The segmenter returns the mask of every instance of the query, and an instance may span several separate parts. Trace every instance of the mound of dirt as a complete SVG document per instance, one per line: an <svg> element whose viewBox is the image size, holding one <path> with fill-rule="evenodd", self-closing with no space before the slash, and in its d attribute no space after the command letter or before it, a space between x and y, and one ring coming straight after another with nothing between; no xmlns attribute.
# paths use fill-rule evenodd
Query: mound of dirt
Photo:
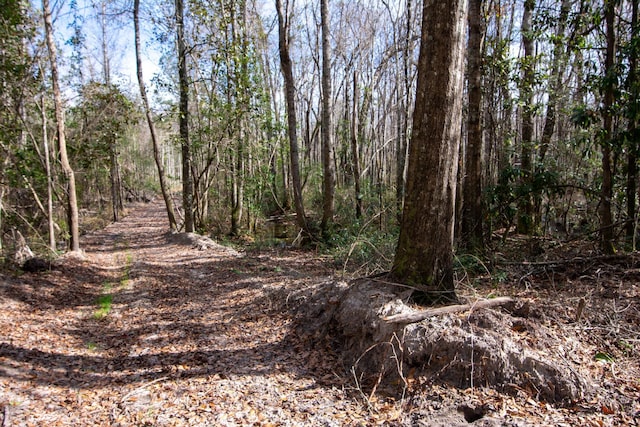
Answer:
<svg viewBox="0 0 640 427"><path fill-rule="evenodd" d="M238 255L238 252L231 248L221 245L210 238L209 237L189 232L180 233L169 231L165 235L167 243L173 244L190 246L192 248L197 249L202 251L207 250L213 250L230 255Z"/></svg>
<svg viewBox="0 0 640 427"><path fill-rule="evenodd" d="M398 324L383 320L387 316L416 311L406 303L411 292L405 288L379 282L374 279L360 279L348 286L334 286L343 292L337 304L328 302L323 310L320 296L310 300L302 310L316 319L316 330L329 329L340 338L341 353L345 364L361 382L362 387L399 395L406 389L408 376L434 379L463 389L476 386L488 387L504 392L514 392L522 390L537 400L567 405L582 399L591 394L593 388L588 373L582 371L580 360L575 359L570 347L578 342L567 335L559 336L538 322L528 319L528 310L523 309L523 303L516 301L501 309L483 309L431 317L418 323ZM317 325L318 318L330 324Z"/></svg>

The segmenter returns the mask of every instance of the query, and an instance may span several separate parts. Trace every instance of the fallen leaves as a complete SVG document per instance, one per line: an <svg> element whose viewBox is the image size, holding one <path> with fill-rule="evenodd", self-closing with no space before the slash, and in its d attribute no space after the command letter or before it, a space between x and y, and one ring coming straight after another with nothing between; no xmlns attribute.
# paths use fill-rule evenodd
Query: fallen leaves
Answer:
<svg viewBox="0 0 640 427"><path fill-rule="evenodd" d="M430 425L430 420L463 420L457 410L462 401L473 407L490 407L487 417L498 417L505 422L522 420L539 425L632 425L634 409L621 410L614 400L627 395L630 402L640 402L640 385L619 379L602 398L571 408L556 408L536 400L534 390L515 390L509 394L481 388L461 390L422 378L415 369L406 375L409 394L396 400L377 395L365 403L339 359L328 346L311 346L292 333L292 310L307 290L326 279L328 265L306 253L273 252L245 254L212 246L204 250L166 241L162 205L144 205L120 222L83 239L87 260L68 258L58 270L20 276L0 276L0 414L6 426L147 426L299 426ZM104 283L121 283L126 272L127 282L108 291L112 297L109 313L101 321L93 318L99 296L104 293ZM594 372L611 380L615 374L601 366L590 354ZM563 353L573 361L581 361L578 342ZM512 332L528 340L536 338L526 328L516 326ZM531 297L531 306L537 309L545 300ZM620 290L637 296L638 288ZM590 307L588 303L582 321L586 321Z"/></svg>

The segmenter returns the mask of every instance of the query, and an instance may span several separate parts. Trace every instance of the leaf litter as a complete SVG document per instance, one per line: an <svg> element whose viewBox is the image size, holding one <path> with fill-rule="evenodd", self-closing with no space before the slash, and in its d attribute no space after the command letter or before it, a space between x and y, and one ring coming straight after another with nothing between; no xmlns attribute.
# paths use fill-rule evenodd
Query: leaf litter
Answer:
<svg viewBox="0 0 640 427"><path fill-rule="evenodd" d="M125 219L83 238L84 258L66 258L50 271L37 274L0 273L0 426L267 426L470 425L575 425L598 426L639 424L640 392L638 357L638 291L633 268L622 268L617 264L603 272L596 269L543 271L554 276L553 286L539 287L538 270L520 276L525 285L515 289L488 281L490 290L529 300L541 323L558 328L569 327L580 342L568 340L564 355L583 362L582 352L592 351L590 368L602 387L602 393L591 401L579 402L573 407L557 407L536 400L530 390L516 390L508 394L479 386L465 390L408 373L405 395L369 395L359 388L340 358L339 346L309 342L295 328L297 306L322 283L336 279L332 261L306 252L290 250L235 251L193 235L177 237L165 232L163 206L157 203L137 206ZM578 297L589 300L582 323L570 323ZM95 316L101 296L110 295L110 305L103 316ZM620 299L606 299L612 286ZM508 331L521 339L530 339L521 331ZM625 284L614 284L614 278L625 275ZM522 272L513 266L508 274L515 277ZM598 286L584 285L593 278Z"/></svg>

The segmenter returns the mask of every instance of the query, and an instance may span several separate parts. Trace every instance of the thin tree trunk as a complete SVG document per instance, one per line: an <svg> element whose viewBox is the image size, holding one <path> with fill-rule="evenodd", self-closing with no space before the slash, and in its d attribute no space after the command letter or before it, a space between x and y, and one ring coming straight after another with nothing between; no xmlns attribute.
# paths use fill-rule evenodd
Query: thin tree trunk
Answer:
<svg viewBox="0 0 640 427"><path fill-rule="evenodd" d="M107 0L102 0L101 3L100 17L101 37L101 43L103 62L103 74L104 82L107 87L111 85L110 70L110 64L108 52L107 33L106 6Z"/></svg>
<svg viewBox="0 0 640 427"><path fill-rule="evenodd" d="M358 219L362 217L362 200L363 196L361 192L360 181L360 164L358 144L358 119L358 100L359 96L357 76L358 72L354 70L353 77L353 104L352 109L351 132L352 169L355 191L355 214Z"/></svg>
<svg viewBox="0 0 640 427"><path fill-rule="evenodd" d="M45 168L47 180L47 213L48 223L49 245L53 254L57 250L55 235L55 224L53 214L53 185L48 138L48 124L46 110L46 104L44 94L41 100L42 105L41 108L42 129L43 139L43 146L45 162Z"/></svg>
<svg viewBox="0 0 640 427"><path fill-rule="evenodd" d="M601 143L602 157L602 180L601 197L599 209L601 226L601 249L606 254L613 254L615 250L613 243L614 233L611 206L611 202L613 190L613 174L611 164L611 155L610 142L612 137L613 125L613 114L611 110L614 100L614 92L613 79L605 77L606 85L604 89L603 110L603 117L604 139ZM615 45L616 41L615 30L615 0L605 0L606 45L605 66L604 72L606 77L610 77L615 71Z"/></svg>
<svg viewBox="0 0 640 427"><path fill-rule="evenodd" d="M453 247L455 204L459 145L461 135L464 62L466 42L467 0L425 0L423 4L422 32L418 71L417 87L408 165L407 188L399 239L391 276L400 282L417 287L423 292L429 301L442 300L456 300L453 277Z"/></svg>
<svg viewBox="0 0 640 427"><path fill-rule="evenodd" d="M238 140L235 152L231 157L232 166L231 175L232 200L231 221L231 236L239 236L241 227L244 194L243 184L244 176L244 150L243 141L244 137L241 130L241 134Z"/></svg>
<svg viewBox="0 0 640 427"><path fill-rule="evenodd" d="M276 0L276 9L278 17L279 45L280 64L284 80L288 130L291 173L294 201L298 226L310 237L310 231L307 224L302 195L302 189L300 173L297 128L297 120L295 102L295 84L293 74L292 64L289 52L289 38L288 7L283 8L281 0Z"/></svg>
<svg viewBox="0 0 640 427"><path fill-rule="evenodd" d="M172 231L177 229L177 224L174 212L173 202L167 185L164 167L160 151L159 142L153 121L150 108L143 77L141 54L140 32L139 23L139 12L140 0L134 0L134 9L133 14L134 22L135 44L136 63L137 77L145 115L150 132L152 141L154 158L158 174L161 191L165 204L169 223L169 227Z"/></svg>
<svg viewBox="0 0 640 427"><path fill-rule="evenodd" d="M482 91L482 47L484 32L482 17L482 0L470 0L469 7L468 72L468 113L466 159L465 164L466 171L463 186L463 205L461 230L462 234L462 245L469 250L482 250L484 246L483 225L482 191L483 153L483 131L481 123Z"/></svg>
<svg viewBox="0 0 640 427"><path fill-rule="evenodd" d="M110 145L110 171L111 193L113 216L113 221L116 222L120 220L120 214L123 210L123 206L121 192L121 187L118 156L117 147L117 143L114 138Z"/></svg>
<svg viewBox="0 0 640 427"><path fill-rule="evenodd" d="M175 0L175 12L177 31L178 67L179 79L179 130L182 158L182 178L184 221L184 227L186 232L194 232L193 197L193 183L191 177L191 167L192 161L191 146L189 138L189 112L188 108L189 86L187 68L187 58L186 47L184 37L184 4L183 0Z"/></svg>
<svg viewBox="0 0 640 427"><path fill-rule="evenodd" d="M521 29L524 54L522 61L523 74L520 89L520 94L522 114L521 131L521 171L520 184L523 189L528 188L533 178L533 114L534 108L533 103L534 61L532 25L532 16L535 5L535 0L525 0ZM533 208L531 192L525 191L519 196L517 229L519 233L528 234L533 233Z"/></svg>
<svg viewBox="0 0 640 427"><path fill-rule="evenodd" d="M403 45L403 49L402 72L404 93L398 95L403 99L399 104L403 110L399 124L399 129L397 149L396 193L396 201L398 217L400 219L403 207L406 183L406 179L405 175L409 133L409 112L411 100L411 86L410 71L412 60L413 44L411 40L412 32L412 0L406 0L406 24Z"/></svg>
<svg viewBox="0 0 640 427"><path fill-rule="evenodd" d="M329 23L328 0L321 0L320 6L321 10L322 54L322 105L321 124L323 180L323 212L321 226L323 236L326 237L333 219L334 210L335 176L334 151L332 137L333 128L332 123L332 105L331 68L331 53L329 37Z"/></svg>
<svg viewBox="0 0 640 427"><path fill-rule="evenodd" d="M54 98L55 112L60 160L67 182L68 223L70 238L70 248L72 252L80 252L79 235L79 221L75 177L74 172L70 165L67 152L65 132L65 115L59 83L59 78L57 62L57 51L53 35L53 28L49 0L43 0L43 11L47 46L49 51L49 57L51 65L51 74Z"/></svg>
<svg viewBox="0 0 640 427"><path fill-rule="evenodd" d="M627 242L631 244L631 250L635 251L636 219L636 206L637 176L638 171L637 160L638 149L637 144L633 144L629 149L627 160L627 186L626 190L627 212L627 222L625 226L625 231ZM631 1L632 14L631 25L632 31L631 35L632 45L629 57L629 73L627 79L627 87L628 87L633 99L638 99L638 84L637 80L638 54L638 39L639 35L638 22L638 0ZM627 130L630 135L636 134L637 128L637 114L629 120Z"/></svg>
<svg viewBox="0 0 640 427"><path fill-rule="evenodd" d="M562 3L558 24L553 42L554 46L550 79L551 79L548 103L547 104L547 111L541 139L541 143L539 155L539 162L542 163L545 159L548 148L555 129L557 118L557 106L561 91L563 73L561 69L561 62L565 45L563 42L569 12L571 5L571 0L563 0Z"/></svg>
<svg viewBox="0 0 640 427"><path fill-rule="evenodd" d="M120 215L124 209L122 198L122 187L120 177L120 167L118 155L118 150L117 137L112 135L110 145L110 171L111 193L113 220L115 222L119 221ZM102 58L103 80L106 88L110 90L111 81L109 55L107 39L107 27L106 0L102 0L100 4L99 19L100 26Z"/></svg>

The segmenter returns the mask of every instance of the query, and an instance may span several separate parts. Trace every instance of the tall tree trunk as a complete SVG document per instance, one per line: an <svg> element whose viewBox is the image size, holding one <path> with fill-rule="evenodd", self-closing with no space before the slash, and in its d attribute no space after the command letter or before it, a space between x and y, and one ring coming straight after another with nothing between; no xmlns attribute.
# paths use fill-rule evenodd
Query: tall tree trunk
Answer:
<svg viewBox="0 0 640 427"><path fill-rule="evenodd" d="M565 33L568 16L571 6L571 0L562 0L561 8L555 35L553 39L553 53L551 69L549 80L549 89L546 115L541 138L539 155L536 170L543 167L547 152L556 127L558 103L560 99L560 94L562 90L562 85L564 64L562 64L565 41ZM542 210L542 199L541 194L534 195L534 211L535 217L534 222L537 227L541 222Z"/></svg>
<svg viewBox="0 0 640 427"><path fill-rule="evenodd" d="M158 174L161 192L165 203L169 223L169 227L172 231L177 229L177 224L174 212L173 202L166 181L165 170L160 151L159 142L154 123L152 117L143 76L141 56L141 50L139 20L139 12L140 0L134 0L134 8L133 12L135 43L136 68L139 87L146 119L150 132L152 141L154 158Z"/></svg>
<svg viewBox="0 0 640 427"><path fill-rule="evenodd" d="M402 48L402 69L403 93L400 93L400 88L398 88L399 105L402 110L401 118L398 121L399 131L398 135L396 173L396 201L398 216L400 220L404 200L405 188L405 174L409 132L409 116L411 89L411 85L410 72L412 60L413 46L412 39L412 0L406 0L406 22L404 38Z"/></svg>
<svg viewBox="0 0 640 427"><path fill-rule="evenodd" d="M399 239L391 276L400 282L414 286L424 292L428 300L456 300L453 278L453 246L456 187L459 147L461 134L464 63L466 40L467 0L424 0L423 5L422 32L418 71L418 78L411 140L410 144L406 194Z"/></svg>
<svg viewBox="0 0 640 427"><path fill-rule="evenodd" d="M482 250L484 246L483 225L482 191L483 153L483 131L481 123L482 91L482 46L484 33L482 13L482 0L469 0L469 9L468 70L468 113L466 159L465 163L466 171L463 186L463 208L461 221L462 241L462 246L471 251Z"/></svg>
<svg viewBox="0 0 640 427"><path fill-rule="evenodd" d="M124 211L120 170L118 146L117 136L112 135L109 148L110 152L110 176L112 209L114 222L119 221L121 213ZM100 30L102 57L102 61L103 81L107 89L110 90L111 83L109 53L107 38L107 14L106 10L107 0L100 1L100 8L98 15Z"/></svg>
<svg viewBox="0 0 640 427"><path fill-rule="evenodd" d="M114 223L120 220L120 215L124 210L122 197L119 161L118 158L118 149L116 137L114 135L113 140L110 144L110 170L111 192L113 219Z"/></svg>
<svg viewBox="0 0 640 427"><path fill-rule="evenodd" d="M358 219L362 217L362 200L363 196L361 192L360 175L360 164L358 144L358 123L359 119L358 114L358 100L359 96L357 74L358 76L358 71L354 71L353 76L353 104L352 109L351 132L352 169L355 191L355 214Z"/></svg>
<svg viewBox="0 0 640 427"><path fill-rule="evenodd" d="M67 182L67 204L68 224L70 236L70 248L72 252L80 252L79 235L79 220L77 199L75 177L74 172L70 165L67 152L65 132L65 115L59 83L59 78L57 62L57 51L53 35L53 28L49 0L43 0L42 4L44 19L46 39L51 67L51 74L54 98L54 102L58 141L60 160Z"/></svg>
<svg viewBox="0 0 640 427"><path fill-rule="evenodd" d="M521 170L520 185L524 192L519 196L517 229L519 233L528 234L533 233L533 211L532 196L528 189L533 178L533 114L534 110L533 101L534 67L533 37L532 30L532 16L535 5L535 0L525 0L521 29L524 56L522 60L523 73L520 88L520 102L522 111L521 134Z"/></svg>
<svg viewBox="0 0 640 427"><path fill-rule="evenodd" d="M47 211L48 225L49 245L50 249L54 254L57 249L55 235L55 225L53 213L53 183L50 156L48 137L48 123L46 111L46 105L45 96L42 94L41 103L41 110L42 130L44 158L45 160L45 169L47 180Z"/></svg>
<svg viewBox="0 0 640 427"><path fill-rule="evenodd" d="M602 157L602 180L601 197L599 209L601 230L601 249L606 254L613 254L615 250L613 243L614 234L611 202L613 191L613 174L611 164L611 143L613 128L613 113L611 109L614 102L614 85L612 77L615 72L615 45L616 41L615 26L615 0L605 0L604 4L605 10L606 35L605 74L605 81L603 105L603 121L604 139L601 143Z"/></svg>
<svg viewBox="0 0 640 427"><path fill-rule="evenodd" d="M331 53L329 35L329 23L328 0L321 0L320 6L321 12L322 54L322 96L321 135L323 178L323 211L321 225L322 232L325 237L329 230L329 226L333 220L334 210L335 174L334 155L334 151L332 139L332 111L331 62Z"/></svg>
<svg viewBox="0 0 640 427"><path fill-rule="evenodd" d="M638 165L637 167L638 148L636 143L628 147L627 166L627 186L626 190L627 212L627 221L625 227L625 233L627 241L631 246L631 250L636 250L636 198ZM640 99L638 91L639 87L637 70L638 66L639 35L638 22L638 0L631 1L631 11L632 15L631 22L631 49L629 57L629 72L627 78L627 87L636 103ZM629 120L627 130L631 136L637 132L638 120L638 113L635 113Z"/></svg>
<svg viewBox="0 0 640 427"><path fill-rule="evenodd" d="M554 132L557 119L557 106L562 86L562 79L563 73L561 65L565 43L563 44L568 16L571 6L571 0L563 0L553 43L554 46L550 79L550 85L549 96L547 104L547 110L541 140L539 156L539 163L544 162L549 145Z"/></svg>
<svg viewBox="0 0 640 427"><path fill-rule="evenodd" d="M101 31L101 44L103 64L103 76L104 82L107 87L111 85L110 66L110 62L108 53L107 30L107 17L106 8L107 0L102 0L100 5L101 9L100 8L99 16Z"/></svg>
<svg viewBox="0 0 640 427"><path fill-rule="evenodd" d="M292 183L297 222L298 226L310 237L310 231L307 223L302 196L302 188L299 163L299 155L297 129L297 121L295 101L295 84L293 74L292 64L289 52L289 25L288 0L284 9L281 0L275 0L278 18L279 52L281 69L284 80L289 142L289 151Z"/></svg>
<svg viewBox="0 0 640 427"><path fill-rule="evenodd" d="M177 32L178 65L179 81L179 129L182 157L182 187L183 193L184 227L186 232L194 232L193 198L193 182L191 176L191 145L189 137L189 112L188 108L189 86L187 68L187 59L186 46L184 38L184 4L183 0L175 0L175 12Z"/></svg>
<svg viewBox="0 0 640 427"><path fill-rule="evenodd" d="M239 136L235 151L231 156L231 160L232 164L231 171L232 204L231 208L231 236L239 236L241 227L243 208L244 190L243 186L244 176L244 136L241 129L241 134Z"/></svg>

